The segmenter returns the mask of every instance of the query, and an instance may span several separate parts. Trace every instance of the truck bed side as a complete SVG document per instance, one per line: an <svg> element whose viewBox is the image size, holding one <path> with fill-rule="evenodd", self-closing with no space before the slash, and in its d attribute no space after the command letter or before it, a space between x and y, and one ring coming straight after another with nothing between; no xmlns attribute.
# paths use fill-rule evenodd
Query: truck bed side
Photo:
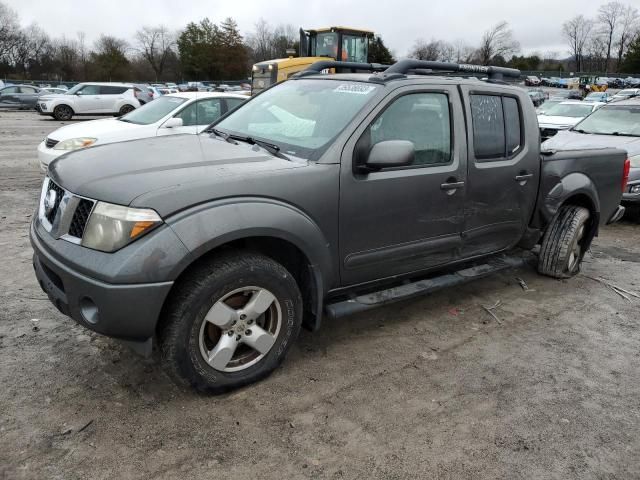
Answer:
<svg viewBox="0 0 640 480"><path fill-rule="evenodd" d="M624 163L627 156L624 150L607 148L607 149L571 150L553 152L543 152L542 157L541 179L536 207L530 227L543 231L561 206L569 201L589 208L597 220L594 224L593 235L597 235L598 226L606 224L620 204Z"/></svg>

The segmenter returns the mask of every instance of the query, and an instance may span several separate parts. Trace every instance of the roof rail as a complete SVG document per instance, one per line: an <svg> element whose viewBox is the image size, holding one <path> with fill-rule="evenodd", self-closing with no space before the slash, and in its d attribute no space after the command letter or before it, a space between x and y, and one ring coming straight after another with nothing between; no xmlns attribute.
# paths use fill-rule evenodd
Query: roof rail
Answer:
<svg viewBox="0 0 640 480"><path fill-rule="evenodd" d="M329 60L324 61L319 61L312 64L304 70L293 75L295 77L299 77L321 73L324 69L337 68L358 71L379 72L387 70L390 66L376 63L340 62L342 61Z"/></svg>
<svg viewBox="0 0 640 480"><path fill-rule="evenodd" d="M520 70L502 67L473 65L467 64L459 64L444 62L429 61L406 59L394 64L384 71L385 75L394 74L399 74L404 75L410 73L426 74L425 70L429 70L432 72L440 71L487 74L489 80L499 81L506 77L519 78L521 74Z"/></svg>

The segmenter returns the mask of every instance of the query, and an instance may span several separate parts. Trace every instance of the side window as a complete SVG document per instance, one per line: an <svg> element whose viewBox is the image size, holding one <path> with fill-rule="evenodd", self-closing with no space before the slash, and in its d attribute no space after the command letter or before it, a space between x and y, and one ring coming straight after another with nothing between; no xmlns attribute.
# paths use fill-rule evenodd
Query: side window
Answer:
<svg viewBox="0 0 640 480"><path fill-rule="evenodd" d="M100 86L100 94L105 95L115 95L124 93L127 89L127 87L109 86Z"/></svg>
<svg viewBox="0 0 640 480"><path fill-rule="evenodd" d="M36 89L32 87L26 87L22 86L24 87L20 87L21 93L30 94L34 94L36 93Z"/></svg>
<svg viewBox="0 0 640 480"><path fill-rule="evenodd" d="M18 87L12 86L14 87L8 87L3 89L0 93L5 94L13 94L18 93Z"/></svg>
<svg viewBox="0 0 640 480"><path fill-rule="evenodd" d="M81 89L80 89L77 93L81 95L96 95L100 94L100 86L96 85L86 85Z"/></svg>
<svg viewBox="0 0 640 480"><path fill-rule="evenodd" d="M183 121L183 126L190 126L197 125L196 116L196 112L197 104L194 102L189 105L183 109L174 116L176 118L181 118Z"/></svg>
<svg viewBox="0 0 640 480"><path fill-rule="evenodd" d="M498 160L510 157L521 148L521 135L520 108L517 99L510 97L505 97L497 95L471 95L470 100L473 125L473 137L475 158L480 162Z"/></svg>
<svg viewBox="0 0 640 480"><path fill-rule="evenodd" d="M230 111L234 109L243 103L244 103L245 100L234 98L226 98L227 106L229 111Z"/></svg>
<svg viewBox="0 0 640 480"><path fill-rule="evenodd" d="M220 117L222 113L221 99L217 98L213 98L211 99L205 99L197 101L196 120L196 125L207 125L212 123Z"/></svg>
<svg viewBox="0 0 640 480"><path fill-rule="evenodd" d="M415 158L413 166L447 165L451 160L451 128L448 97L441 93L417 93L402 96L398 98L389 106L383 112L369 127L361 140L369 143L367 151L377 143L389 140L406 140L414 143L415 153Z"/></svg>

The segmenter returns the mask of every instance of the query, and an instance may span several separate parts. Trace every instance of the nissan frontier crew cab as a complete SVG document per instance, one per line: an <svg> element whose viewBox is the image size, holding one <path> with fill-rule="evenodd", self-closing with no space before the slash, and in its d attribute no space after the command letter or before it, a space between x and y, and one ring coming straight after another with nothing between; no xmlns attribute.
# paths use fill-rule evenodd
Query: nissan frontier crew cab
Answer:
<svg viewBox="0 0 640 480"><path fill-rule="evenodd" d="M601 226L620 218L624 210L619 205L629 167L624 150L606 149L541 152L536 112L525 90L503 83L502 78L520 75L516 70L407 60L384 69L380 65L322 62L259 94L199 134L145 139L91 147L61 156L50 164L30 234L37 280L59 310L91 330L123 340L148 355L156 344L162 364L174 379L202 391L220 392L259 380L277 368L303 326L318 330L323 315L338 317L470 280L518 263L514 251L539 246L538 272L556 278L568 278L577 273L584 254ZM488 76L488 81L447 76L458 71ZM331 69L354 70L350 73L322 74Z"/></svg>

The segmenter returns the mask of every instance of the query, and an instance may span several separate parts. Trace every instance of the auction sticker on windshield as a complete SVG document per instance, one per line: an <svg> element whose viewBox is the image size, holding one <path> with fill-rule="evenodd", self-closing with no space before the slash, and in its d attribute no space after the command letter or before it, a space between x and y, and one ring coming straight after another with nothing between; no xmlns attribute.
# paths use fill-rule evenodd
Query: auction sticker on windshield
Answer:
<svg viewBox="0 0 640 480"><path fill-rule="evenodd" d="M342 84L335 88L334 92L358 94L366 95L374 91L376 87L372 85L360 84L351 83L349 84Z"/></svg>

